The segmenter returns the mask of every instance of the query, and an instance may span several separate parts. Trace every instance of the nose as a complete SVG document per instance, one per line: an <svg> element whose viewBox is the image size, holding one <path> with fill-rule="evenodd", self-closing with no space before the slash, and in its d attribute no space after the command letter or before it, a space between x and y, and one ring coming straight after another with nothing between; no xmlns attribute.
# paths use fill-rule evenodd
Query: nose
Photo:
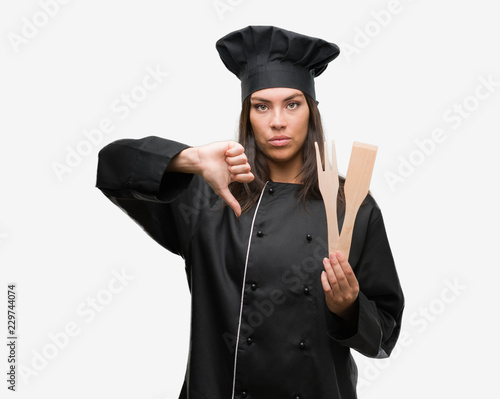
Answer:
<svg viewBox="0 0 500 399"><path fill-rule="evenodd" d="M285 127L286 127L286 120L284 117L283 113L278 109L279 110L275 110L271 118L270 125L271 129L279 130Z"/></svg>

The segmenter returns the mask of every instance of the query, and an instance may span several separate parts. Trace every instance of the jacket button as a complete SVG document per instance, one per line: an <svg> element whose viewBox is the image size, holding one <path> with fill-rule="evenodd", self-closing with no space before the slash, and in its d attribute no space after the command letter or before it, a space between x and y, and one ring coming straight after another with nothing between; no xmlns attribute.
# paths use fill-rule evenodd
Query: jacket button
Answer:
<svg viewBox="0 0 500 399"><path fill-rule="evenodd" d="M309 296L310 290L307 286L305 287L304 288L304 292L307 296L308 294Z"/></svg>
<svg viewBox="0 0 500 399"><path fill-rule="evenodd" d="M295 394L294 399L301 399L301 396L300 395L296 395Z"/></svg>
<svg viewBox="0 0 500 399"><path fill-rule="evenodd" d="M306 238L308 242L311 242L312 240L312 236L309 234L307 234Z"/></svg>
<svg viewBox="0 0 500 399"><path fill-rule="evenodd" d="M242 391L241 395L242 395L243 398L246 398L247 396L247 392L246 391Z"/></svg>
<svg viewBox="0 0 500 399"><path fill-rule="evenodd" d="M257 287L255 283L253 283L251 284L251 288L254 292L255 291Z"/></svg>
<svg viewBox="0 0 500 399"><path fill-rule="evenodd" d="M250 337L248 337L247 340L247 344L250 345L253 343L253 339Z"/></svg>
<svg viewBox="0 0 500 399"><path fill-rule="evenodd" d="M274 189L272 188L269 189L269 194L272 194L270 195L274 194Z"/></svg>
<svg viewBox="0 0 500 399"><path fill-rule="evenodd" d="M301 350L305 349L305 342L303 341L301 341L299 345L299 347Z"/></svg>
<svg viewBox="0 0 500 399"><path fill-rule="evenodd" d="M257 233L258 238L259 237L261 237L265 234L263 232L259 230Z"/></svg>

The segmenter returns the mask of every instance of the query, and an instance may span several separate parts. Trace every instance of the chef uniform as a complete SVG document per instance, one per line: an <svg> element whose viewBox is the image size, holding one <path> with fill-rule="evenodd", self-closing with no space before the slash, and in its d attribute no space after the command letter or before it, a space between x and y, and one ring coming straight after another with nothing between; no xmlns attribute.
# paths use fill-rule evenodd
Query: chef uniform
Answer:
<svg viewBox="0 0 500 399"><path fill-rule="evenodd" d="M165 171L171 159L189 146L171 140L150 136L139 140L125 139L109 144L99 154L97 186L110 200L123 210L163 247L183 257L192 300L190 348L185 380L179 399L202 399L349 399L356 398L357 367L350 353L351 348L367 356L382 358L389 356L399 336L404 301L380 210L372 197L368 195L359 210L355 224L349 260L359 282L359 310L355 331L327 308L320 278L323 258L328 256L327 233L325 208L322 200L308 200L305 208L296 195L301 185L267 181L256 204L238 218L199 175ZM248 27L232 33L218 41L217 48L225 65L242 80L243 99L256 90L269 87L294 87L314 96L314 77L323 72L329 62L338 55L338 47L325 41L273 27ZM343 215L339 215L339 229L343 222Z"/></svg>

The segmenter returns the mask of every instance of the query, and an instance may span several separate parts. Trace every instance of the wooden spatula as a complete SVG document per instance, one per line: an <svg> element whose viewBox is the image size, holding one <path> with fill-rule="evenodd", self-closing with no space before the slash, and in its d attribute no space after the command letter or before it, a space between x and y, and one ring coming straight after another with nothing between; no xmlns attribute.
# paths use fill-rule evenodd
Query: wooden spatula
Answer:
<svg viewBox="0 0 500 399"><path fill-rule="evenodd" d="M317 143L315 143L319 186L324 201L327 218L329 254L333 253L338 250L342 251L345 256L348 260L350 249L355 219L360 206L368 193L376 155L377 147L372 145L356 142L353 145L344 187L346 207L344 220L340 236L339 234L337 220L337 197L339 185L334 142L332 140L332 167L323 159L325 166L325 171L322 166L322 160ZM324 145L324 154L326 154L326 142Z"/></svg>
<svg viewBox="0 0 500 399"><path fill-rule="evenodd" d="M356 142L353 145L344 187L346 210L338 245L338 250L342 251L347 260L349 255L355 221L358 210L368 193L372 174L377 150L377 146Z"/></svg>

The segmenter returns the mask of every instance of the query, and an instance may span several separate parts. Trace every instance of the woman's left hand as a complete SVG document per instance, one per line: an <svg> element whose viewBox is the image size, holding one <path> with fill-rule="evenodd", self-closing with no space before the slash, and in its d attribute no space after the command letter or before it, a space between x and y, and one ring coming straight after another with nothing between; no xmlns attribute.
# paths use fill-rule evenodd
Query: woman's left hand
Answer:
<svg viewBox="0 0 500 399"><path fill-rule="evenodd" d="M358 282L354 273L348 261L339 250L334 254L330 254L330 258L324 258L323 263L325 270L321 275L321 279L327 305L330 311L348 322L352 323L357 320L358 310L357 301L359 290Z"/></svg>

